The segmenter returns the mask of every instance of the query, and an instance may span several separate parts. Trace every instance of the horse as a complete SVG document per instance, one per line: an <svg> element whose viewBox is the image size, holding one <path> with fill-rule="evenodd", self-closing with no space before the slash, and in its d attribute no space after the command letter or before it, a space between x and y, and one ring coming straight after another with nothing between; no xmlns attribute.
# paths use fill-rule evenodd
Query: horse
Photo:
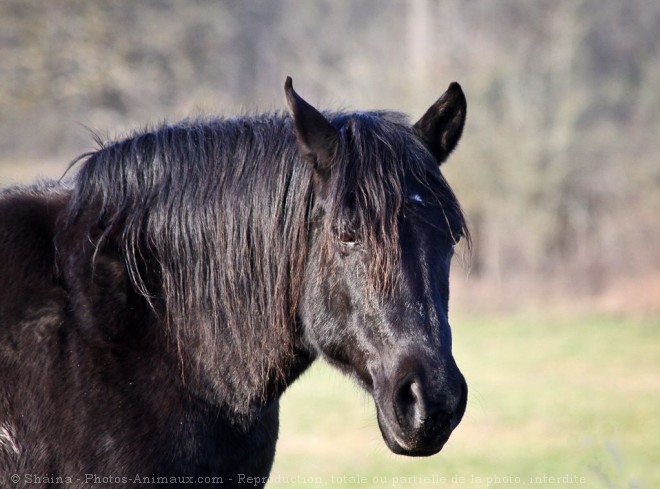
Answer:
<svg viewBox="0 0 660 489"><path fill-rule="evenodd" d="M320 357L357 381L373 398L384 443L396 454L427 457L440 451L466 411L467 385L453 357L448 311L449 268L456 243L469 235L463 211L439 168L458 144L466 119L466 98L455 81L414 125L401 113L389 111L319 111L296 93L289 76L284 86L288 111L230 118L199 118L153 127L106 143L74 160L75 176L5 189L0 195L0 476L5 487L138 487L167 482L172 487L265 486L272 466L278 434L278 400L288 386Z"/></svg>

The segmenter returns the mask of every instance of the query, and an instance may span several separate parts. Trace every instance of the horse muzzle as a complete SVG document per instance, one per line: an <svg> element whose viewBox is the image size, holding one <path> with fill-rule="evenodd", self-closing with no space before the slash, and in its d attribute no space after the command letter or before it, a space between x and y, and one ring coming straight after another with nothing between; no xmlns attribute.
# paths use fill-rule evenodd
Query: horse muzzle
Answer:
<svg viewBox="0 0 660 489"><path fill-rule="evenodd" d="M410 456L427 456L439 453L462 418L466 408L467 398L467 383L454 363L453 368L427 373L422 368L410 369L406 365L396 370L400 374L395 377L394 382L386 382L382 386L375 385L374 396L376 402L378 421L383 438L393 453Z"/></svg>

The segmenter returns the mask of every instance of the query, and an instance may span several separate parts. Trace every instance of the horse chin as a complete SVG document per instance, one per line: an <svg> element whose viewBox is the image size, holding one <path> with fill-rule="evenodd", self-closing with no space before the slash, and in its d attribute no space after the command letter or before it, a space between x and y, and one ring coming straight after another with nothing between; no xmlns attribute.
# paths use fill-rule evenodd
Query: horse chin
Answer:
<svg viewBox="0 0 660 489"><path fill-rule="evenodd" d="M394 441L391 442L386 439L386 443L391 451L396 454L405 456L414 457L426 457L434 455L440 452L444 446L444 443L442 443L436 448L429 449L425 448L416 448L412 449L401 446L398 442Z"/></svg>
<svg viewBox="0 0 660 489"><path fill-rule="evenodd" d="M377 410L377 418L382 437L390 450L395 454L413 457L426 457L434 455L440 452L448 440L452 430L448 428L442 430L437 436L430 440L410 439L402 433L396 428L391 428L389 424L379 410Z"/></svg>

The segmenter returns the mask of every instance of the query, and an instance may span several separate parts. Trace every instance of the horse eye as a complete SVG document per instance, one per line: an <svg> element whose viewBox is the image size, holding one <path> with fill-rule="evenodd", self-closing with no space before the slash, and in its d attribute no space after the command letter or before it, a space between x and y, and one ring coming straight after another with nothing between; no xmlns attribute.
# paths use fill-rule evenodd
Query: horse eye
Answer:
<svg viewBox="0 0 660 489"><path fill-rule="evenodd" d="M357 240L353 232L349 230L344 230L339 233L339 234L338 238L341 243L346 245L353 246L358 245Z"/></svg>

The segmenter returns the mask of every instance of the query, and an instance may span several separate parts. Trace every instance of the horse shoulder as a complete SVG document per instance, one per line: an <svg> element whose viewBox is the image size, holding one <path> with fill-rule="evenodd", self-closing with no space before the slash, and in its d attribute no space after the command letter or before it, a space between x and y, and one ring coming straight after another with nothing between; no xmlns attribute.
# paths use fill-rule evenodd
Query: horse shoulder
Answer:
<svg viewBox="0 0 660 489"><path fill-rule="evenodd" d="M41 391L27 388L42 381L48 361L46 353L57 337L57 331L65 316L66 294L58 282L55 260L55 246L53 240L58 218L65 205L66 194L38 187L21 188L0 192L0 469L9 467L10 461L22 454L21 419L26 416L26 407L38 409L46 399Z"/></svg>

